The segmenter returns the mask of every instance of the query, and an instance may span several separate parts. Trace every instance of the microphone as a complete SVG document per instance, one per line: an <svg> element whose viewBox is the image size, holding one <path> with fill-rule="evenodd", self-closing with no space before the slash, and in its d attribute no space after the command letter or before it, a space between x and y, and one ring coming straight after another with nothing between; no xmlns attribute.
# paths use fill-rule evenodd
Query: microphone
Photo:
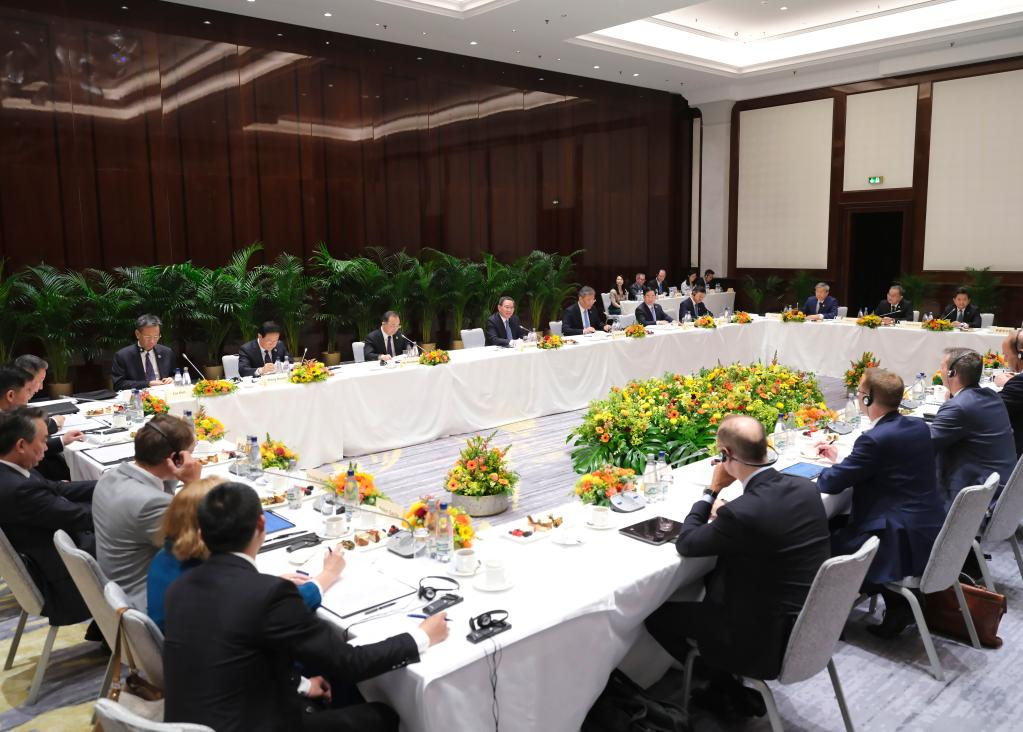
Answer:
<svg viewBox="0 0 1023 732"><path fill-rule="evenodd" d="M958 309L954 305L947 313L941 316L941 319L945 319L950 318L948 317Z"/></svg>
<svg viewBox="0 0 1023 732"><path fill-rule="evenodd" d="M301 363L305 363L306 359L306 355L308 350L308 347L306 347L303 352Z"/></svg>
<svg viewBox="0 0 1023 732"><path fill-rule="evenodd" d="M182 354L183 358L206 380L209 380L208 377L203 370L196 366L189 358L187 354L183 350Z"/></svg>

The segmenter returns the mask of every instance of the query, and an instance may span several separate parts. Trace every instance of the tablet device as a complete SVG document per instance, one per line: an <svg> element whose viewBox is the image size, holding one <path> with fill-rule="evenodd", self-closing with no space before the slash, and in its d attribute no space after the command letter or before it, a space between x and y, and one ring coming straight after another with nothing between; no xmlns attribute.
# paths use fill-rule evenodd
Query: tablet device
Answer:
<svg viewBox="0 0 1023 732"><path fill-rule="evenodd" d="M629 526L618 530L622 534L649 544L658 545L674 541L681 532L682 524L674 520L658 516Z"/></svg>
<svg viewBox="0 0 1023 732"><path fill-rule="evenodd" d="M812 480L816 479L825 468L825 466L817 464L804 462L799 462L779 471L784 474L802 477Z"/></svg>
<svg viewBox="0 0 1023 732"><path fill-rule="evenodd" d="M267 535L287 529L294 528L294 523L269 510L264 510L265 522L265 530Z"/></svg>

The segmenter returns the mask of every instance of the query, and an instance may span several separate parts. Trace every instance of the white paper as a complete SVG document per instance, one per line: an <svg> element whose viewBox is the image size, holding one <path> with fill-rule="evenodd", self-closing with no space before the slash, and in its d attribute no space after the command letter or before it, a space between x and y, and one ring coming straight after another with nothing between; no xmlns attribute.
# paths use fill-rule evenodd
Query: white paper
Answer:
<svg viewBox="0 0 1023 732"><path fill-rule="evenodd" d="M134 457L134 441L112 445L88 449L82 451L84 455L97 462L104 465L110 465L117 462Z"/></svg>
<svg viewBox="0 0 1023 732"><path fill-rule="evenodd" d="M395 600L416 591L414 587L381 573L372 567L365 567L349 564L340 578L322 597L322 607L343 618L368 608ZM364 615L360 614L347 620L354 621L363 619ZM386 615L392 608L385 608L377 611ZM371 617L375 613L370 613L367 617Z"/></svg>
<svg viewBox="0 0 1023 732"><path fill-rule="evenodd" d="M103 429L109 426L107 422L92 418L88 418L81 414L75 414L73 415L68 415L63 427L55 434L60 435L71 430L80 430Z"/></svg>

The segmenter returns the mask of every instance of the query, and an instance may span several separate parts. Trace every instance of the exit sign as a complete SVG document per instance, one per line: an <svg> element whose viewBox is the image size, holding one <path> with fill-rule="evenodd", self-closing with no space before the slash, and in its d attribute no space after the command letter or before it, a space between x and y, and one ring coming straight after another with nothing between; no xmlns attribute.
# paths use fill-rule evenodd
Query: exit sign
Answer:
<svg viewBox="0 0 1023 732"><path fill-rule="evenodd" d="M884 176L871 176L867 178L868 184L873 185L877 185L882 184L884 180Z"/></svg>

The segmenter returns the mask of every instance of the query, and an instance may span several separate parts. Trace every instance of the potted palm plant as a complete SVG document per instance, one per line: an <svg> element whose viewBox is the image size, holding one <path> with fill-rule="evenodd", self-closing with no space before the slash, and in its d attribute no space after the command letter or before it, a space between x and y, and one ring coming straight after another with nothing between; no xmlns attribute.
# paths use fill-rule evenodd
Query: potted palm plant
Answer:
<svg viewBox="0 0 1023 732"><path fill-rule="evenodd" d="M521 294L525 291L525 276L522 270L516 265L507 265L500 262L492 253L484 253L482 257L480 291L476 304L478 309L476 316L477 322L485 322L496 307L499 298L506 295L513 298L518 306Z"/></svg>
<svg viewBox="0 0 1023 732"><path fill-rule="evenodd" d="M21 272L16 272L4 277L5 260L0 259L0 311L3 315L0 319L0 363L8 363L14 355L14 350L21 333L24 317L19 307L24 298L24 292Z"/></svg>
<svg viewBox="0 0 1023 732"><path fill-rule="evenodd" d="M227 268L208 268L191 265L195 287L194 308L192 314L192 322L201 335L206 348L205 376L210 379L223 379L222 357L225 343L236 324L243 297L240 283Z"/></svg>
<svg viewBox="0 0 1023 732"><path fill-rule="evenodd" d="M294 356L300 356L299 343L302 332L311 310L309 295L311 284L311 277L306 275L302 260L294 255L283 253L272 264L267 266L265 283L266 301L276 314L285 333L285 341L289 352Z"/></svg>
<svg viewBox="0 0 1023 732"><path fill-rule="evenodd" d="M542 321L545 304L545 299L548 283L552 275L552 267L549 255L539 250L535 250L518 261L517 265L522 275L524 294L529 306L529 321L533 330L538 331L542 329Z"/></svg>
<svg viewBox="0 0 1023 732"><path fill-rule="evenodd" d="M325 364L329 366L340 364L341 356L337 344L337 335L342 326L356 323L355 299L359 290L357 284L362 273L358 272L364 260L356 259L339 259L332 256L325 243L321 241L311 259L313 273L311 283L317 306L316 320L324 324L326 331L326 350L322 355Z"/></svg>
<svg viewBox="0 0 1023 732"><path fill-rule="evenodd" d="M255 337L259 326L259 311L262 299L263 285L266 275L266 267L259 265L250 268L250 259L264 248L260 242L255 242L246 248L235 251L223 270L236 284L238 292L238 300L234 316L238 327L238 331L242 341L248 341Z"/></svg>
<svg viewBox="0 0 1023 732"><path fill-rule="evenodd" d="M446 253L439 253L438 257L446 284L447 298L452 314L452 348L461 349L463 344L460 338L460 331L465 325L465 315L474 299L478 297L483 279L479 263L468 261Z"/></svg>
<svg viewBox="0 0 1023 732"><path fill-rule="evenodd" d="M428 248L423 250L415 268L415 290L419 306L421 322L421 346L424 351L432 351L437 347L434 338L434 326L435 320L443 303L447 298L442 260L438 256L439 252Z"/></svg>
<svg viewBox="0 0 1023 732"><path fill-rule="evenodd" d="M761 280L756 279L751 276L747 275L744 291L753 303L753 312L760 314L762 311L762 305L766 298L778 290L782 283L781 278L776 275L771 275Z"/></svg>
<svg viewBox="0 0 1023 732"><path fill-rule="evenodd" d="M23 283L25 307L33 314L25 320L25 335L34 336L40 340L44 348L49 365L49 375L53 378L49 388L51 396L69 396L73 391L70 376L70 369L79 335L77 329L80 319L81 300L69 275L49 265L41 264L26 268L26 277Z"/></svg>
<svg viewBox="0 0 1023 732"><path fill-rule="evenodd" d="M115 272L121 277L123 284L138 296L138 314L149 313L159 316L163 323L161 331L165 344L179 341L185 325L192 322L195 296L195 271L191 262L172 265L135 266L115 268ZM122 336L126 339L132 334L130 330Z"/></svg>
<svg viewBox="0 0 1023 732"><path fill-rule="evenodd" d="M90 367L98 373L98 361L106 351L117 350L124 342L126 333L131 333L138 313L139 299L137 294L123 283L113 273L97 269L88 269L82 272L69 271L67 275L82 305L80 316L76 329L80 339L79 347L85 358L85 367ZM78 372L80 387L87 378L80 367ZM93 376L95 380L102 381L103 377Z"/></svg>
<svg viewBox="0 0 1023 732"><path fill-rule="evenodd" d="M547 312L551 321L560 319L565 301L574 296L579 288L579 284L572 280L574 273L574 257L582 253L581 249L566 255L555 253L548 255L551 263L549 277L543 292L543 301Z"/></svg>

